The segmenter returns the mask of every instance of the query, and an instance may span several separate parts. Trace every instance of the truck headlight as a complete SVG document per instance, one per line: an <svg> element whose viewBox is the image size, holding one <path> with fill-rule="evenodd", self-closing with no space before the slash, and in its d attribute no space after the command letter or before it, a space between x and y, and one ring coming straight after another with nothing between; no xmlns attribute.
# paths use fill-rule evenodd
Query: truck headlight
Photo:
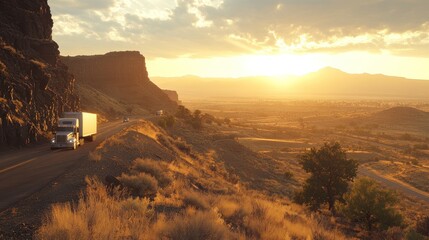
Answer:
<svg viewBox="0 0 429 240"><path fill-rule="evenodd" d="M51 142L51 143L55 143L56 142L54 137L53 139L52 137Z"/></svg>
<svg viewBox="0 0 429 240"><path fill-rule="evenodd" d="M74 139L69 139L68 141L69 143L73 143L74 141Z"/></svg>

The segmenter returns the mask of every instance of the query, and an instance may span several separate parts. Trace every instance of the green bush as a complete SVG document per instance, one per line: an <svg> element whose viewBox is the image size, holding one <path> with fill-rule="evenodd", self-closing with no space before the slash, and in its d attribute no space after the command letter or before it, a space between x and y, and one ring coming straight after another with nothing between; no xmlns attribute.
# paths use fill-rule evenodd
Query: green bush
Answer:
<svg viewBox="0 0 429 240"><path fill-rule="evenodd" d="M339 143L326 143L319 149L313 148L309 151L300 157L300 163L305 171L311 174L305 183L302 191L296 194L295 201L299 203L308 205L311 210L317 210L324 204L328 204L329 209L335 214L335 202L343 199L343 195L347 192L349 182L353 180L357 173L358 163L352 159L347 159L345 151L341 147Z"/></svg>
<svg viewBox="0 0 429 240"><path fill-rule="evenodd" d="M345 203L339 206L340 211L349 219L362 225L369 231L376 229L385 229L396 226L400 226L402 222L402 217L394 208L399 201L396 195L393 191L383 189L373 180L366 178L362 178L357 181L349 192L344 196Z"/></svg>

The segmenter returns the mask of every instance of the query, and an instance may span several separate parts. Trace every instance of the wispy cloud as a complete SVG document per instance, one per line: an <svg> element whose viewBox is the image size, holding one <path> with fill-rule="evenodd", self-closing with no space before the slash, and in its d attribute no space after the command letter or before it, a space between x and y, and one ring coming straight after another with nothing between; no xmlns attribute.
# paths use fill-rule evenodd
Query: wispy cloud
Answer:
<svg viewBox="0 0 429 240"><path fill-rule="evenodd" d="M352 51L383 52L407 56L428 56L429 52L429 1L425 0L286 0L141 0L98 0L94 1L76 0L58 0L50 2L55 22L54 37L64 49L78 49L71 44L80 44L82 51L107 52L112 42L121 48L136 48L145 52L148 57L170 57L185 56L203 57L251 54L327 52L334 53Z"/></svg>

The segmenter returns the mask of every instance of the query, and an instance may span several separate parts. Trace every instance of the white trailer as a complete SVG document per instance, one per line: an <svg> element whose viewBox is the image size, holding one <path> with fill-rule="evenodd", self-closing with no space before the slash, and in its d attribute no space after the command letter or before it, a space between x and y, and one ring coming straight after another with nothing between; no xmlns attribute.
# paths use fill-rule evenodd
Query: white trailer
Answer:
<svg viewBox="0 0 429 240"><path fill-rule="evenodd" d="M63 115L64 118L74 118L79 120L79 138L83 138L86 140L90 141L94 141L97 133L97 114L84 112L64 112Z"/></svg>
<svg viewBox="0 0 429 240"><path fill-rule="evenodd" d="M80 112L63 112L63 117L58 120L58 126L55 133L55 137L51 141L51 149L64 148L69 148L76 149L78 145L82 144L84 140L90 141L94 141L97 133L97 115L92 113Z"/></svg>

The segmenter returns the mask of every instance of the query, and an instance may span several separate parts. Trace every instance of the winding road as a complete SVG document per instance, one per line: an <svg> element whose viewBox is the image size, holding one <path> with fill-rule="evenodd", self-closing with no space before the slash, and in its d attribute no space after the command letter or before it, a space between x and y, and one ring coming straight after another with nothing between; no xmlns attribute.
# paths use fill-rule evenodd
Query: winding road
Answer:
<svg viewBox="0 0 429 240"><path fill-rule="evenodd" d="M383 185L402 193L407 196L411 196L424 201L429 204L429 193L418 189L401 181L391 178L386 177L382 175L375 171L369 169L365 167L360 167L359 170L360 175L362 175L371 178L375 180Z"/></svg>
<svg viewBox="0 0 429 240"><path fill-rule="evenodd" d="M99 143L130 125L137 120L124 123L120 120L115 121L99 125L98 130L97 138L95 142L86 143L75 150L67 150L63 149L57 150L51 150L49 144L44 144L23 149L0 153L0 212L6 209L18 201L38 191L55 179L74 167L82 161L86 160L90 151L94 150Z"/></svg>

